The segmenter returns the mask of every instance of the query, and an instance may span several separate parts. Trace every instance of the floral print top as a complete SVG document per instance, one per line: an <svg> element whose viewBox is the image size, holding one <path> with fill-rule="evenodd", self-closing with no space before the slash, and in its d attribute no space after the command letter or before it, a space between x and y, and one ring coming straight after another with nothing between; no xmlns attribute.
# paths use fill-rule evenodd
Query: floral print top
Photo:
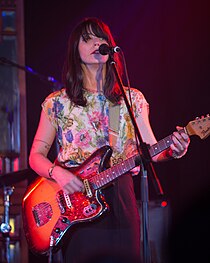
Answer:
<svg viewBox="0 0 210 263"><path fill-rule="evenodd" d="M82 163L95 151L99 148L105 145L109 145L109 106L111 103L106 99L104 95L97 92L93 92L85 91L85 95L87 99L87 107L76 106L72 104L67 95L65 88L50 94L42 104L42 108L57 131L57 138L60 148L57 159L60 163L68 161L68 167L76 166ZM120 103L119 132L117 141L113 148L113 153L111 159L112 164L115 164L124 160L136 153L136 145L133 127L123 98ZM139 90L131 88L131 94L132 102L135 118L141 113L143 107L148 106L148 104L142 93Z"/></svg>

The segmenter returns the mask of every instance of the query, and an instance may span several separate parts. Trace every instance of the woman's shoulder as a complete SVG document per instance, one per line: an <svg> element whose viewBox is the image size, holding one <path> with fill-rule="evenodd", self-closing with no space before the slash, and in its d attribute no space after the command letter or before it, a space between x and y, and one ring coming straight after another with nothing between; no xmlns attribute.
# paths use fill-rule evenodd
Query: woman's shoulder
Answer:
<svg viewBox="0 0 210 263"><path fill-rule="evenodd" d="M64 88L59 89L61 90L57 90L49 94L46 98L46 100L53 100L51 99L55 100L54 99L58 100L59 98L59 100L62 99L67 99L68 97L66 91L66 89Z"/></svg>
<svg viewBox="0 0 210 263"><path fill-rule="evenodd" d="M61 89L56 91L55 91L51 93L46 97L42 103L42 106L45 108L51 108L55 106L56 105L69 105L70 101L66 93L66 89L64 88Z"/></svg>
<svg viewBox="0 0 210 263"><path fill-rule="evenodd" d="M144 98L144 94L138 89L134 87L130 87L124 86L124 91L125 89L126 93L129 93L130 90L130 93L134 96L141 96L139 97Z"/></svg>

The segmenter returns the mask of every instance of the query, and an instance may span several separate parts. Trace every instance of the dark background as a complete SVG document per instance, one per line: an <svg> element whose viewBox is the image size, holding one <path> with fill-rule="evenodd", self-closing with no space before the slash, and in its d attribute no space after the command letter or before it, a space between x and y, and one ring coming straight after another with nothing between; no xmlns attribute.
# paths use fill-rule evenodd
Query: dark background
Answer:
<svg viewBox="0 0 210 263"><path fill-rule="evenodd" d="M176 125L185 126L196 117L205 116L209 113L210 97L210 7L209 1L180 0L162 0L97 1L56 1L26 0L25 5L25 29L26 51L26 65L44 76L52 76L59 81L61 80L61 72L66 52L68 36L75 25L83 18L89 16L95 16L101 19L110 26L117 43L123 50L126 60L131 86L141 90L150 104L150 119L152 127L158 141L175 131ZM157 174L170 205L173 217L177 223L184 216L191 207L197 207L200 203L204 204L209 197L210 181L210 156L209 151L210 137L203 141L197 136L191 136L191 143L187 155L182 159L154 165ZM42 100L55 88L32 75L27 73L27 103L28 147L30 148L38 123ZM155 201L158 197L149 176L150 199ZM198 228L203 224L196 210L194 215L199 217L194 226ZM205 213L210 208L203 204L201 213Z"/></svg>

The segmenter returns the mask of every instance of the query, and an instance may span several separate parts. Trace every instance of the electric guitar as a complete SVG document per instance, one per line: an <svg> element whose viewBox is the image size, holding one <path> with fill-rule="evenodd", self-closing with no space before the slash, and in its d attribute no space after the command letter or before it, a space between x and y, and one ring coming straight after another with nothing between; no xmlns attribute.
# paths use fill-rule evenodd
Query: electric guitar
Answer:
<svg viewBox="0 0 210 263"><path fill-rule="evenodd" d="M112 153L112 149L108 146L104 146L96 151L80 166L68 169L73 173L79 177L84 182L85 192L76 192L69 195L64 192L54 180L40 177L33 182L27 189L22 202L23 220L24 229L29 248L33 252L37 254L49 254L50 248L54 252L58 250L65 235L72 225L78 223L91 221L101 216L104 212L108 210L108 205L102 192L102 189L115 179L129 171L140 164L140 155L135 155L120 163L107 169L106 168ZM188 123L184 130L189 136L196 135L203 139L207 138L210 133L210 118L208 114L207 117L198 118ZM166 149L172 144L172 134L149 147L149 153L152 157Z"/></svg>

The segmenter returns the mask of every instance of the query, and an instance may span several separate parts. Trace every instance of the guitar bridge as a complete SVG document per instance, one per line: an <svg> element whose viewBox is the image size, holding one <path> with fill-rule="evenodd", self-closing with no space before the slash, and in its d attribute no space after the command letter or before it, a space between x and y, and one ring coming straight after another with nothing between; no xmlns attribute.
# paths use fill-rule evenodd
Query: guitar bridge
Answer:
<svg viewBox="0 0 210 263"><path fill-rule="evenodd" d="M37 226L39 227L44 225L49 222L52 217L53 213L52 208L50 204L46 202L43 202L36 205L32 208L32 212Z"/></svg>
<svg viewBox="0 0 210 263"><path fill-rule="evenodd" d="M57 191L56 199L58 203L61 214L66 214L64 213L68 210L66 209L71 209L72 207L72 205L69 194L67 194L61 190L58 193Z"/></svg>

